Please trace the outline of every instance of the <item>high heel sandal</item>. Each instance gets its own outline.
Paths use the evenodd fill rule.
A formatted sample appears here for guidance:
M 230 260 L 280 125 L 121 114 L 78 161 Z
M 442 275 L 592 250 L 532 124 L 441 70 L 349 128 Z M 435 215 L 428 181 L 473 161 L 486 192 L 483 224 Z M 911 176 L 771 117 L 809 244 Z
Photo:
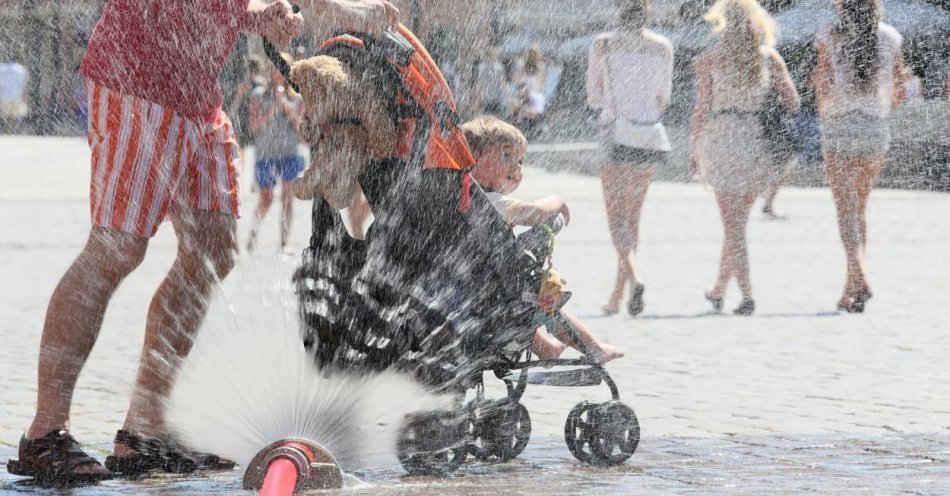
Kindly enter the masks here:
M 744 299 L 741 303 L 737 308 L 733 310 L 733 314 L 741 316 L 749 316 L 753 314 L 755 310 L 755 304 L 754 300 L 750 299 Z
M 851 313 L 863 313 L 865 309 L 865 305 L 867 301 L 871 299 L 873 295 L 870 289 L 865 287 L 860 289 L 853 298 L 853 302 L 850 309 L 848 311 Z
M 723 308 L 723 297 L 714 297 L 709 293 L 705 293 L 705 297 L 712 305 L 714 312 L 721 313 Z
M 643 298 L 645 288 L 644 284 L 640 284 L 632 289 L 631 296 L 627 304 L 627 311 L 632 316 L 636 316 L 643 312 L 644 307 Z
M 872 298 L 873 294 L 869 288 L 861 288 L 852 297 L 845 296 L 837 305 L 838 310 L 845 311 L 849 313 L 864 313 L 866 302 Z

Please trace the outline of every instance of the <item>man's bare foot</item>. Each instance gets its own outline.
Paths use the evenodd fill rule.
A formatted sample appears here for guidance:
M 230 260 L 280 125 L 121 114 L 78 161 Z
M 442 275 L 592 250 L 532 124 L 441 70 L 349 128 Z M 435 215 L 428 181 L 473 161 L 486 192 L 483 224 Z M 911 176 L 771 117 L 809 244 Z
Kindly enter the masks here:
M 625 352 L 621 349 L 615 346 L 607 344 L 601 344 L 596 348 L 591 348 L 589 357 L 596 361 L 598 364 L 602 365 L 614 360 L 625 356 Z

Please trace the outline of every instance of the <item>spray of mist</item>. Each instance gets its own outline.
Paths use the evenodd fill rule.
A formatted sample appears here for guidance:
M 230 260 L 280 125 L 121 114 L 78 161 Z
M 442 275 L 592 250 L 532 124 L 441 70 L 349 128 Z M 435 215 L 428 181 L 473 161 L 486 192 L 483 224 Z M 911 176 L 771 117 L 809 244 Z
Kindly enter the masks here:
M 304 349 L 299 335 L 296 303 L 287 266 L 277 261 L 258 262 L 239 265 L 216 295 L 203 328 L 180 372 L 168 404 L 169 427 L 188 447 L 226 457 L 245 465 L 262 449 L 272 442 L 293 437 L 304 438 L 323 445 L 349 470 L 395 463 L 395 445 L 398 429 L 406 414 L 449 406 L 448 399 L 431 395 L 408 377 L 394 373 L 368 375 L 352 372 L 324 376 L 316 368 Z

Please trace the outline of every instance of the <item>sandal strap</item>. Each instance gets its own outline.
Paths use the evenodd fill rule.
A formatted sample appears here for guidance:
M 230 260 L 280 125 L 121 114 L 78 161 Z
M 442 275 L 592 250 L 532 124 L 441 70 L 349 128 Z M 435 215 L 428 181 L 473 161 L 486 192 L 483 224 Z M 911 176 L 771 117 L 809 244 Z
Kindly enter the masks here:
M 88 465 L 101 465 L 97 460 L 86 453 L 75 438 L 71 436 L 67 430 L 63 429 L 49 433 L 44 437 L 33 440 L 22 439 L 19 454 L 20 459 L 40 471 L 45 472 L 57 478 L 66 477 L 73 473 L 77 468 Z

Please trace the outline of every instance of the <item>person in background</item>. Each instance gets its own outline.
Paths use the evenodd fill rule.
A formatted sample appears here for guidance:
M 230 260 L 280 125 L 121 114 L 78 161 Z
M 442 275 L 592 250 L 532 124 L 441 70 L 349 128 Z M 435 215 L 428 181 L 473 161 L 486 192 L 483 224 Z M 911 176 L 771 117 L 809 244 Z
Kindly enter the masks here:
M 526 54 L 524 62 L 515 85 L 517 89 L 516 103 L 513 112 L 513 119 L 516 124 L 524 133 L 529 140 L 537 138 L 543 130 L 543 124 L 547 103 L 547 98 L 545 94 L 546 80 L 542 54 L 539 48 L 533 46 Z
M 267 79 L 263 76 L 264 62 L 259 56 L 249 56 L 246 64 L 247 72 L 244 79 L 236 86 L 233 98 L 228 112 L 232 119 L 237 138 L 242 147 L 250 146 L 253 142 L 253 135 L 250 130 L 249 117 L 250 101 L 249 97 L 252 91 L 267 84 Z
M 902 49 L 902 36 L 893 27 L 882 22 L 883 8 L 880 0 L 837 0 L 838 19 L 820 29 L 816 38 L 819 61 L 815 79 L 818 110 L 823 132 L 822 141 L 826 170 L 837 211 L 839 231 L 845 249 L 847 273 L 844 291 L 836 307 L 847 312 L 862 312 L 872 293 L 866 267 L 867 226 L 866 211 L 868 199 L 890 145 L 890 111 L 906 99 L 906 77 Z
M 18 132 L 22 121 L 29 115 L 28 94 L 27 89 L 29 78 L 27 69 L 20 63 L 13 61 L 0 63 L 0 134 L 12 134 Z
M 508 83 L 505 73 L 505 67 L 498 61 L 497 49 L 489 48 L 484 58 L 476 64 L 475 91 L 475 107 L 483 114 L 499 116 L 505 119 L 510 111 L 506 108 L 505 95 L 506 87 Z
M 756 0 L 718 0 L 710 9 L 706 16 L 720 35 L 717 41 L 701 53 L 696 61 L 697 83 L 697 99 L 693 119 L 691 161 L 695 162 L 715 192 L 723 222 L 724 236 L 719 273 L 713 289 L 705 294 L 715 311 L 721 311 L 728 283 L 735 277 L 742 295 L 742 302 L 733 312 L 738 315 L 748 316 L 755 312 L 755 304 L 752 294 L 746 233 L 750 210 L 757 197 L 767 189 L 773 155 L 759 117 L 769 91 L 775 91 L 783 105 L 791 112 L 797 111 L 800 104 L 798 94 L 782 58 L 774 48 L 776 25 L 765 9 Z
M 671 41 L 647 28 L 651 7 L 650 0 L 619 0 L 618 5 L 618 26 L 616 30 L 599 34 L 594 38 L 590 52 L 586 86 L 589 106 L 601 111 L 599 121 L 602 127 L 602 152 L 600 173 L 611 234 L 618 258 L 614 287 L 603 310 L 609 315 L 617 313 L 626 288 L 630 287 L 630 296 L 626 308 L 629 315 L 639 315 L 644 309 L 643 297 L 644 289 L 636 259 L 641 209 L 657 166 L 665 163 L 670 147 L 661 118 L 672 97 L 673 51 Z M 619 119 L 629 122 L 638 146 L 620 144 L 614 134 L 615 124 Z
M 281 187 L 281 200 L 282 212 L 280 226 L 280 251 L 289 254 L 289 236 L 293 213 L 293 182 L 306 166 L 298 150 L 299 140 L 297 129 L 302 118 L 302 97 L 288 87 L 278 68 L 272 65 L 269 82 L 264 85 L 255 87 L 249 98 L 249 131 L 253 137 L 256 154 L 255 177 L 260 193 L 258 206 L 252 221 L 252 226 L 247 243 L 247 252 L 253 252 L 256 247 L 259 229 L 273 202 L 275 190 L 279 179 Z M 281 57 L 290 65 L 293 60 L 284 52 Z

